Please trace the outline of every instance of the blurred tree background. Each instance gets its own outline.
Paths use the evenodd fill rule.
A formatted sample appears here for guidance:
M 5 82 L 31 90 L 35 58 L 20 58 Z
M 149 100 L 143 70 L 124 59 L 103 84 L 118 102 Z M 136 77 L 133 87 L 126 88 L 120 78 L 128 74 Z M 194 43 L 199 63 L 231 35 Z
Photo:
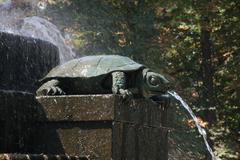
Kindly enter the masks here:
M 73 45 L 79 56 L 102 54 L 118 54 L 128 56 L 141 63 L 143 63 L 158 72 L 163 73 L 173 82 L 175 90 L 189 103 L 204 125 L 209 131 L 213 147 L 217 155 L 222 159 L 240 159 L 239 153 L 240 131 L 240 41 L 240 0 L 167 0 L 71 0 L 41 0 L 40 2 L 47 3 L 47 8 L 35 13 L 57 25 L 67 39 L 66 43 Z M 185 120 L 185 125 L 189 125 Z

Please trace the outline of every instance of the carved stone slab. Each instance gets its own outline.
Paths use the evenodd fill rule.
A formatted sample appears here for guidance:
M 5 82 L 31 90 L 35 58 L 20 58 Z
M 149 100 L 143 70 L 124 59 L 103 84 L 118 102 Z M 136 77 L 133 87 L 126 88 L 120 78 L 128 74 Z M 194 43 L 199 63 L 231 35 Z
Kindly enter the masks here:
M 120 96 L 110 95 L 83 95 L 75 96 L 49 96 L 37 97 L 38 102 L 41 104 L 41 109 L 42 113 L 38 120 L 38 127 L 41 131 L 38 137 L 44 146 L 39 145 L 37 153 L 44 149 L 52 153 L 64 152 L 71 155 L 77 155 L 80 153 L 85 155 L 89 155 L 92 159 L 147 159 L 154 159 L 167 160 L 168 151 L 167 148 L 167 135 L 168 131 L 165 127 L 167 126 L 167 112 L 168 102 L 164 102 L 160 105 L 157 105 L 150 101 L 143 99 L 136 99 L 129 101 L 123 101 Z M 57 148 L 60 150 L 53 150 L 53 148 Z
M 0 122 L 1 126 L 0 135 L 0 153 L 17 153 L 28 154 L 65 155 L 87 157 L 94 160 L 111 160 L 133 159 L 142 160 L 149 159 L 168 160 L 168 149 L 167 142 L 168 137 L 167 122 L 167 114 L 168 102 L 164 102 L 159 106 L 150 101 L 143 99 L 136 99 L 129 101 L 123 101 L 120 96 L 110 95 L 86 95 L 39 97 L 35 98 L 32 94 L 21 92 L 2 91 L 0 94 Z

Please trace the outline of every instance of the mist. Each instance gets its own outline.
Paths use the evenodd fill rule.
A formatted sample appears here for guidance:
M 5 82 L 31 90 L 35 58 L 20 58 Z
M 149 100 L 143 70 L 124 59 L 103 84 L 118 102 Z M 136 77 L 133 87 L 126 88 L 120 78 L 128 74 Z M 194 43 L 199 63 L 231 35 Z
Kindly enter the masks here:
M 73 50 L 73 46 L 66 43 L 66 40 L 58 28 L 58 27 L 44 17 L 44 13 L 47 8 L 47 1 L 41 1 L 33 0 L 35 1 L 24 0 L 20 1 L 16 0 L 6 1 L 0 3 L 0 31 L 20 35 L 30 37 L 47 41 L 51 42 L 59 48 L 59 55 L 60 63 L 63 63 L 76 57 L 76 55 Z

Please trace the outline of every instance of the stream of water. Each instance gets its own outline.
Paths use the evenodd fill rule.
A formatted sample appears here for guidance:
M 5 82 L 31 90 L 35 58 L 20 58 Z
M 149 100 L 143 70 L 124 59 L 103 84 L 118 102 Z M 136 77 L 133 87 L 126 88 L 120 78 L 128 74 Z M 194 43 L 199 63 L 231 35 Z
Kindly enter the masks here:
M 202 135 L 203 139 L 207 149 L 211 156 L 212 160 L 217 160 L 214 154 L 212 149 L 209 144 L 207 140 L 207 134 L 205 130 L 201 127 L 196 116 L 192 110 L 188 105 L 176 92 L 172 91 L 168 91 L 168 95 L 169 94 L 181 103 L 183 107 L 187 110 L 193 119 L 195 123 L 199 133 Z

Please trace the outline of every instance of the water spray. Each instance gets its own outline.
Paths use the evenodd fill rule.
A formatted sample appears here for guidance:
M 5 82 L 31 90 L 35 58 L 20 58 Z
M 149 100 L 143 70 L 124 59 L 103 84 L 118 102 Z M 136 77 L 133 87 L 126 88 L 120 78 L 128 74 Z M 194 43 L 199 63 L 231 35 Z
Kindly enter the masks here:
M 217 160 L 214 154 L 212 149 L 209 144 L 207 140 L 207 134 L 205 130 L 201 127 L 196 116 L 192 110 L 188 105 L 176 92 L 172 91 L 168 91 L 168 94 L 175 98 L 175 99 L 181 103 L 183 107 L 187 110 L 193 119 L 198 130 L 198 131 L 202 136 L 207 149 L 211 156 L 212 160 Z

